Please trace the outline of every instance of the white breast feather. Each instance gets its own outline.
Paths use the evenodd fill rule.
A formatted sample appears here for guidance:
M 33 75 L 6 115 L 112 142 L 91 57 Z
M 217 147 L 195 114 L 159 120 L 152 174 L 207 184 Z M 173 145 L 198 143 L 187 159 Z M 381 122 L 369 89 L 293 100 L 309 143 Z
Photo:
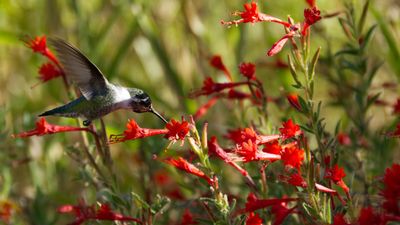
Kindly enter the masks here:
M 115 100 L 113 101 L 117 102 L 117 107 L 120 108 L 130 108 L 130 101 L 131 97 L 127 89 L 121 87 L 115 86 L 114 87 L 115 93 L 116 93 L 114 97 L 115 97 Z

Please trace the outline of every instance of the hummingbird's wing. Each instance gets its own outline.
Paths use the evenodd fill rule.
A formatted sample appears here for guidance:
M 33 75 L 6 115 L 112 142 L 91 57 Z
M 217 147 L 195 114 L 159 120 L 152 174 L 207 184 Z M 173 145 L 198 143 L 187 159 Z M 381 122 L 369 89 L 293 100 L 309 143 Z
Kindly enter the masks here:
M 66 74 L 78 87 L 85 98 L 89 100 L 95 95 L 102 92 L 106 91 L 108 82 L 101 72 L 87 57 L 82 54 L 79 50 L 68 43 L 61 39 L 56 39 L 52 38 L 49 41 L 54 47 L 57 52 Z

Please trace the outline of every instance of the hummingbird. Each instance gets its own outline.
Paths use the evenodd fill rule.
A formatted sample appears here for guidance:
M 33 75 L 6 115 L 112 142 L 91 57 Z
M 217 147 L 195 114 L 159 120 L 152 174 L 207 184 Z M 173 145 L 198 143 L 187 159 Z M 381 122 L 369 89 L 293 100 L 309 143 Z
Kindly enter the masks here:
M 76 99 L 66 104 L 45 112 L 39 115 L 40 117 L 45 116 L 55 116 L 77 118 L 84 118 L 83 125 L 88 127 L 93 120 L 97 119 L 117 110 L 122 109 L 132 110 L 133 112 L 140 113 L 149 112 L 154 114 L 166 123 L 166 119 L 161 116 L 154 108 L 150 96 L 141 89 L 124 87 L 109 82 L 96 65 L 91 62 L 86 56 L 75 47 L 61 39 L 50 39 L 49 42 L 55 49 L 64 70 L 65 74 L 79 89 L 82 95 Z

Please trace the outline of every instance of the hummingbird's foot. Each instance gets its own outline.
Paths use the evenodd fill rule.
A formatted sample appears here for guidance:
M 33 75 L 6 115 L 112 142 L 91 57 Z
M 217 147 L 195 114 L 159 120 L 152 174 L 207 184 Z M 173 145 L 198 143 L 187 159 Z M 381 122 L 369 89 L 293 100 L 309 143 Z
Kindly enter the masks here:
M 83 123 L 84 126 L 89 126 L 90 125 L 92 121 L 90 120 L 84 120 Z

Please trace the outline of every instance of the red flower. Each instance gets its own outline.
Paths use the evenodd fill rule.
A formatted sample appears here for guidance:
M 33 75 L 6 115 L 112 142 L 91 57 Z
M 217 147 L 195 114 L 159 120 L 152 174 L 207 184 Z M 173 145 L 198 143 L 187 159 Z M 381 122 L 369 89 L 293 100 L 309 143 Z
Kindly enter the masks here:
M 246 222 L 245 224 L 248 225 L 262 225 L 262 220 L 259 216 L 258 214 L 252 212 L 251 214 L 250 212 L 248 219 L 247 217 Z
M 299 111 L 301 111 L 301 109 L 302 111 L 301 106 L 298 99 L 298 95 L 296 94 L 295 94 L 291 93 L 293 94 L 288 94 L 287 97 L 288 102 L 296 109 Z
M 5 200 L 7 201 L 1 201 L 0 204 L 0 221 L 4 221 L 5 224 L 9 224 L 11 217 L 13 212 L 16 207 L 14 204 L 9 201 Z
M 45 63 L 39 68 L 39 72 L 40 76 L 39 79 L 43 81 L 41 82 L 45 82 L 57 77 L 61 76 L 63 73 L 62 71 L 57 68 L 51 63 Z
M 288 183 L 294 186 L 298 186 L 304 188 L 306 188 L 308 186 L 307 183 L 302 177 L 299 173 L 295 173 L 291 174 L 288 180 Z
M 218 99 L 218 97 L 214 97 L 210 99 L 207 103 L 203 105 L 198 109 L 193 117 L 194 120 L 196 120 L 200 118 L 205 114 L 206 114 L 209 109 L 214 105 L 215 105 Z
M 48 48 L 46 42 L 46 36 L 43 36 L 41 37 L 38 36 L 33 39 L 27 40 L 25 42 L 26 46 L 32 49 L 34 51 L 32 52 L 37 52 L 41 54 L 46 57 L 58 66 L 60 67 L 60 66 L 59 62 L 55 56 Z
M 272 47 L 268 50 L 267 55 L 269 56 L 273 56 L 280 52 L 287 41 L 288 39 L 292 38 L 295 34 L 295 30 L 290 31 L 289 33 L 285 35 L 280 39 L 272 45 Z
M 130 119 L 126 125 L 126 129 L 123 134 L 115 135 L 110 135 L 110 141 L 109 139 L 110 144 L 118 143 L 124 141 L 138 139 L 156 135 L 163 134 L 168 134 L 170 130 L 166 129 L 154 129 L 142 128 L 132 119 Z
M 352 145 L 351 144 L 351 140 L 348 134 L 341 132 L 337 134 L 337 139 L 339 143 L 340 144 L 346 146 Z
M 288 202 L 282 202 L 279 204 L 274 204 L 271 208 L 271 213 L 276 216 L 275 217 L 273 225 L 278 225 L 282 224 L 285 218 L 296 209 L 296 206 L 292 208 L 288 208 L 287 205 Z M 284 197 L 283 199 L 285 199 Z
M 287 27 L 291 26 L 292 25 L 288 23 L 277 18 L 258 12 L 257 3 L 255 2 L 251 2 L 250 4 L 245 2 L 244 7 L 245 11 L 241 12 L 237 12 L 233 14 L 241 17 L 241 19 L 226 22 L 222 20 L 220 24 L 227 25 L 236 25 L 240 23 L 247 23 L 264 22 L 262 21 L 269 22 L 273 22 L 281 24 Z
M 294 201 L 296 201 L 299 199 L 295 198 L 286 198 L 278 199 L 280 198 L 262 199 L 257 199 L 254 194 L 250 193 L 247 199 L 247 202 L 245 208 L 237 210 L 234 214 L 235 215 L 236 215 L 253 212 L 259 209 L 265 208 L 270 206 L 279 205 L 283 203 Z
M 238 91 L 234 90 L 235 89 L 230 89 L 228 92 L 227 98 L 230 99 L 237 99 L 239 100 L 248 99 L 252 97 L 251 94 Z
M 233 141 L 237 144 L 242 144 L 240 143 L 246 142 L 250 140 L 255 142 L 258 138 L 256 133 L 253 128 L 247 128 L 241 129 L 243 128 L 239 128 L 235 130 L 229 130 L 227 135 L 225 136 L 229 139 Z
M 348 196 L 349 190 L 349 189 L 342 179 L 346 176 L 346 175 L 343 168 L 339 167 L 336 163 L 334 166 L 334 167 L 325 171 L 325 178 L 327 178 L 331 180 L 336 184 L 342 188 L 346 193 Z
M 40 136 L 50 134 L 65 132 L 80 131 L 94 132 L 87 128 L 86 128 L 67 126 L 62 126 L 50 124 L 44 119 L 46 118 L 42 118 L 36 122 L 36 128 L 32 130 L 13 135 L 11 136 L 14 138 L 19 137 L 17 138 L 22 138 L 32 136 Z
M 164 137 L 170 140 L 184 140 L 189 131 L 189 123 L 183 119 L 182 122 L 179 122 L 173 119 L 167 124 L 166 123 L 166 128 L 168 131 L 165 135 Z
M 400 164 L 393 164 L 392 167 L 386 169 L 383 181 L 384 185 L 385 185 L 383 189 L 380 194 L 384 197 L 383 207 L 385 211 L 394 215 L 400 216 L 400 207 L 399 209 L 400 201 Z
M 186 208 L 182 216 L 182 218 L 181 225 L 192 225 L 197 224 L 193 218 L 193 216 L 188 208 Z
M 388 131 L 387 136 L 392 137 L 400 137 L 400 123 L 396 125 L 396 130 L 392 132 L 389 132 Z
M 322 18 L 320 14 L 320 10 L 315 6 L 311 7 L 313 8 L 308 8 L 304 10 L 304 16 L 305 20 L 303 26 L 302 33 L 303 37 L 306 33 L 309 27 L 320 20 Z
M 339 213 L 335 215 L 333 219 L 333 225 L 350 225 L 350 224 L 346 222 L 346 221 L 343 214 Z
M 214 55 L 210 60 L 210 65 L 217 69 L 222 71 L 225 74 L 229 81 L 232 81 L 232 79 L 231 75 L 229 71 L 224 64 L 221 58 L 222 57 L 218 55 Z
M 233 167 L 241 173 L 241 174 L 249 179 L 251 179 L 247 171 L 242 168 L 234 162 L 229 154 L 220 147 L 215 136 L 213 136 L 208 142 L 209 154 L 214 154 L 221 159 Z
M 301 132 L 299 125 L 295 124 L 290 118 L 288 121 L 282 123 L 283 128 L 279 128 L 280 133 L 281 133 L 283 140 L 291 138 L 302 133 Z
M 277 140 L 264 144 L 264 147 L 262 151 L 268 153 L 274 154 L 276 155 L 280 155 L 281 153 L 282 148 L 279 144 Z M 277 161 L 275 160 L 271 160 L 271 162 Z
M 82 201 L 77 205 L 64 205 L 58 208 L 58 213 L 71 213 L 75 214 L 75 221 L 69 224 L 79 225 L 87 221 L 92 220 L 97 220 L 120 221 L 130 221 L 142 224 L 140 220 L 117 213 L 113 212 L 110 207 L 106 204 L 100 204 L 100 208 L 96 209 L 95 205 L 90 206 L 84 205 L 86 204 Z
M 194 91 L 191 93 L 189 97 L 197 97 L 203 95 L 208 95 L 222 91 L 226 89 L 227 89 L 242 85 L 246 85 L 249 83 L 247 82 L 236 82 L 220 83 L 216 83 L 213 81 L 211 77 L 207 77 L 203 82 L 203 86 L 200 90 Z
M 304 158 L 304 152 L 303 150 L 298 148 L 295 146 L 291 146 L 284 149 L 281 154 L 281 158 L 285 166 L 293 167 L 298 169 L 299 170 L 301 165 L 302 165 Z
M 237 146 L 234 152 L 240 157 L 234 161 L 241 161 L 246 162 L 264 160 L 272 160 L 274 161 L 279 159 L 282 157 L 278 154 L 272 154 L 261 151 L 259 151 L 256 142 L 249 140 L 246 142 L 244 142 Z
M 181 157 L 176 158 L 178 159 L 171 159 L 171 158 L 163 160 L 164 162 L 169 164 L 181 170 L 194 175 L 201 178 L 205 180 L 211 185 L 215 184 L 214 183 L 213 179 L 208 177 L 207 175 L 195 166 L 187 161 Z
M 239 65 L 239 70 L 242 75 L 246 77 L 250 80 L 256 80 L 255 71 L 255 64 L 251 63 L 244 63 L 244 62 Z
M 382 216 L 377 213 L 374 212 L 371 206 L 366 208 L 362 208 L 357 222 L 358 222 L 358 225 L 368 225 L 372 224 L 377 225 L 382 225 L 386 224 L 387 221 Z
M 396 102 L 393 106 L 393 114 L 400 114 L 400 99 L 399 97 L 396 101 Z

